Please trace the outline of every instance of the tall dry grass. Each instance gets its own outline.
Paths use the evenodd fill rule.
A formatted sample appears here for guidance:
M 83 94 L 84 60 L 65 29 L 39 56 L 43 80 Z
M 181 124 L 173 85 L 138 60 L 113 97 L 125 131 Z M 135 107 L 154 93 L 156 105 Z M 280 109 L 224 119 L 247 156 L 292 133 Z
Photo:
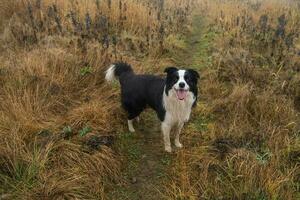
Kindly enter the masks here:
M 299 140 L 300 126 L 299 107 L 300 81 L 299 77 L 300 63 L 299 49 L 300 12 L 299 1 L 233 1 L 198 1 L 201 8 L 207 10 L 206 19 L 209 23 L 207 32 L 215 34 L 214 45 L 209 50 L 212 55 L 212 67 L 203 69 L 203 79 L 200 85 L 202 100 L 197 108 L 197 114 L 193 116 L 194 121 L 186 132 L 184 140 L 188 148 L 178 153 L 176 157 L 176 162 L 172 172 L 173 176 L 167 186 L 166 199 L 299 199 L 300 168 L 299 163 Z
M 167 50 L 166 42 L 169 35 L 181 34 L 184 30 L 178 32 L 177 28 L 183 24 L 187 24 L 191 2 L 175 1 L 135 1 L 131 0 L 109 1 L 71 1 L 34 0 L 8 1 L 2 0 L 0 6 L 0 120 L 0 199 L 106 199 L 108 190 L 113 184 L 120 183 L 119 173 L 120 167 L 120 159 L 113 146 L 117 125 L 122 112 L 116 100 L 117 89 L 112 89 L 104 84 L 104 72 L 107 66 L 117 60 L 123 60 L 139 66 L 140 61 L 150 57 L 160 55 Z
M 20 45 L 33 44 L 43 40 L 47 40 L 49 36 L 72 36 L 78 38 L 77 44 L 84 51 L 88 48 L 87 43 L 92 40 L 101 43 L 104 49 L 110 49 L 115 57 L 123 50 L 133 53 L 150 54 L 160 53 L 166 49 L 164 47 L 168 37 L 182 31 L 184 27 L 186 27 L 192 4 L 192 1 L 170 1 L 166 0 L 160 1 L 135 1 L 131 0 L 109 1 L 66 1 L 39 0 L 35 1 L 20 1 L 16 2 L 4 1 L 0 6 L 3 12 L 2 24 L 1 29 L 4 29 L 4 40 L 13 41 Z

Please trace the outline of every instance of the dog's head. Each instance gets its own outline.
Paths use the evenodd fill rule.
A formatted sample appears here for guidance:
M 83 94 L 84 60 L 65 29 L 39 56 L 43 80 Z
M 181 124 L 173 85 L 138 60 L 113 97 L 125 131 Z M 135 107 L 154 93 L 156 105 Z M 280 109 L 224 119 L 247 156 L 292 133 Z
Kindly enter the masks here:
M 177 98 L 180 100 L 185 100 L 189 92 L 193 92 L 196 97 L 197 93 L 197 84 L 198 80 L 200 77 L 197 71 L 196 71 L 192 69 L 178 69 L 175 67 L 167 67 L 164 72 L 167 73 L 166 84 L 166 86 L 165 91 L 168 96 L 169 92 L 169 91 L 173 90 L 176 94 Z

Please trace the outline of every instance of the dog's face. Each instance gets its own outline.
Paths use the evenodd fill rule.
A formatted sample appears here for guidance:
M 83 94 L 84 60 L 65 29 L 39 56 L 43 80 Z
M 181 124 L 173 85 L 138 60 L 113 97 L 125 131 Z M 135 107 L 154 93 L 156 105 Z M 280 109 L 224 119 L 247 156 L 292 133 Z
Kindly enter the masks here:
M 185 70 L 183 69 L 178 69 L 174 67 L 169 67 L 165 69 L 166 74 L 167 72 L 166 85 L 166 91 L 165 91 L 168 96 L 169 92 L 169 91 L 173 90 L 176 94 L 178 100 L 185 100 L 189 92 L 193 92 L 196 97 L 197 93 L 197 84 L 198 80 L 200 77 L 197 71 L 190 69 Z

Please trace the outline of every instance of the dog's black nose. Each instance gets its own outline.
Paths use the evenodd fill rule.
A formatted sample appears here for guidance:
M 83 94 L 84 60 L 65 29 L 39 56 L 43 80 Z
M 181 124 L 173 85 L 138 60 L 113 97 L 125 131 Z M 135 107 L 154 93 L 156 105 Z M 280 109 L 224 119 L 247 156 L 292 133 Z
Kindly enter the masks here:
M 180 82 L 179 85 L 180 88 L 184 88 L 185 87 L 185 83 L 184 82 Z

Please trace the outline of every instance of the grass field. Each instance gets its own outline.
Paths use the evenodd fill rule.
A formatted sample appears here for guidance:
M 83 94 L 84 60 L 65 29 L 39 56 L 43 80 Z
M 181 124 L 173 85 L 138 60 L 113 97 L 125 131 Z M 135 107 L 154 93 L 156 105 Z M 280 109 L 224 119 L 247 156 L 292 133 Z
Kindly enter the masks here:
M 300 199 L 300 2 L 296 0 L 185 0 L 22 0 L 18 1 L 0 0 L 0 199 L 110 199 L 114 200 L 159 199 L 197 200 L 202 199 L 292 200 Z M 158 120 L 150 109 L 141 114 L 141 122 L 136 125 L 137 132 L 133 134 L 127 131 L 126 116 L 120 105 L 119 84 L 107 85 L 104 80 L 104 72 L 111 63 L 120 60 L 130 63 L 136 72 L 163 75 L 164 67 L 173 65 L 196 69 L 201 75 L 199 101 L 188 124 L 183 128 L 182 141 L 184 148 L 167 155 L 163 150 L 163 144 Z

